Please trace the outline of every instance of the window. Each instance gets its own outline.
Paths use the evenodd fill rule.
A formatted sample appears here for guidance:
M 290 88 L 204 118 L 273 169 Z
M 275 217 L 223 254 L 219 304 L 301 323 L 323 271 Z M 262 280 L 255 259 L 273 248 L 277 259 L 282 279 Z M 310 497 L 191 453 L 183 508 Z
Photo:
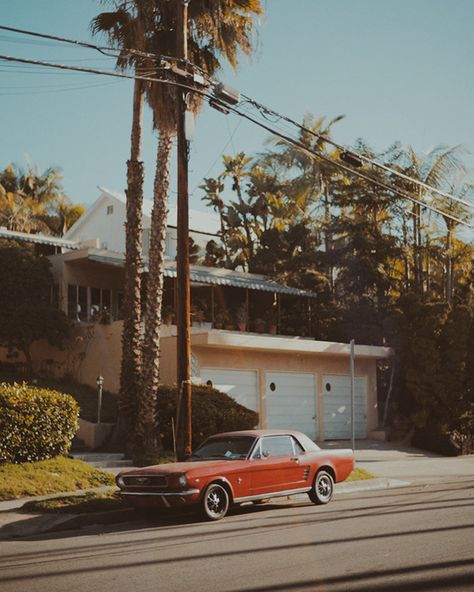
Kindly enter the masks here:
M 109 215 L 113 214 L 113 205 L 108 205 L 106 211 L 107 215 Z
M 283 456 L 289 456 L 294 454 L 292 438 L 289 436 L 273 436 L 269 437 L 264 437 L 261 442 L 261 454 L 263 458 Z
M 205 441 L 198 449 L 194 451 L 190 458 L 201 459 L 210 459 L 219 458 L 231 460 L 242 459 L 247 458 L 254 441 L 254 437 L 243 436 L 225 437 L 219 437 L 211 438 Z
M 304 453 L 304 450 L 300 443 L 294 438 L 292 436 L 292 439 L 294 447 L 294 452 L 295 454 L 299 454 Z

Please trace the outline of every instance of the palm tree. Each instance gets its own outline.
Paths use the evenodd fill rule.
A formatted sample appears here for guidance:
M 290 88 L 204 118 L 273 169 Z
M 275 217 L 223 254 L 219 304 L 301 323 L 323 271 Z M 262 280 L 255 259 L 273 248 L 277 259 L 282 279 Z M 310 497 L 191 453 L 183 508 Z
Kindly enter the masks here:
M 159 136 L 154 187 L 154 203 L 151 222 L 146 310 L 146 322 L 143 349 L 143 386 L 139 403 L 137 434 L 141 448 L 148 448 L 151 454 L 158 444 L 154 439 L 156 435 L 156 418 L 155 413 L 157 390 L 159 382 L 160 330 L 163 289 L 163 275 L 171 151 L 177 123 L 177 93 L 173 87 L 165 84 L 147 85 L 147 99 L 153 111 L 155 127 L 158 131 Z M 252 50 L 253 17 L 262 13 L 260 0 L 193 0 L 189 6 L 188 46 L 190 59 L 193 64 L 212 76 L 220 66 L 220 60 L 225 59 L 236 69 L 239 50 L 249 56 Z M 176 28 L 178 3 L 157 0 L 156 25 L 151 37 L 154 53 L 160 55 L 176 55 Z M 196 97 L 191 97 L 190 107 L 196 114 L 203 103 Z M 167 75 L 158 73 L 163 79 Z
M 411 146 L 401 149 L 395 157 L 394 163 L 398 165 L 405 174 L 416 180 L 440 190 L 448 189 L 452 176 L 465 170 L 460 157 L 463 151 L 461 146 L 450 147 L 439 145 L 432 149 L 425 155 L 417 155 Z M 412 222 L 413 276 L 415 289 L 423 294 L 426 289 L 426 285 L 430 283 L 429 273 L 430 267 L 430 239 L 425 227 L 421 205 L 414 203 L 412 207 Z M 412 191 L 421 202 L 427 199 L 437 199 L 437 194 L 430 195 L 429 190 L 410 182 L 408 189 Z M 427 236 L 425 252 L 425 266 L 423 259 L 423 230 Z
M 448 202 L 445 198 L 439 197 L 434 200 L 436 204 L 453 217 L 442 216 L 444 222 L 446 226 L 445 255 L 444 260 L 445 278 L 444 285 L 445 297 L 448 304 L 451 305 L 453 298 L 453 279 L 455 275 L 453 251 L 453 242 L 458 224 L 460 223 L 452 218 L 468 220 L 470 213 L 467 207 L 461 203 L 454 201 Z M 460 200 L 466 201 L 474 195 L 474 183 L 466 181 L 462 176 L 453 179 L 449 187 L 449 193 Z
M 64 193 L 60 182 L 62 175 L 59 169 L 49 167 L 44 173 L 40 173 L 38 167 L 30 165 L 24 170 L 9 164 L 0 174 L 0 225 L 12 230 L 30 233 L 42 233 L 62 236 L 64 232 L 83 212 L 83 206 L 71 204 L 70 200 Z
M 272 156 L 288 168 L 293 168 L 298 172 L 292 180 L 292 194 L 294 198 L 299 199 L 304 203 L 306 208 L 314 202 L 317 211 L 323 205 L 323 224 L 318 225 L 324 227 L 324 243 L 327 262 L 327 273 L 332 292 L 334 288 L 334 273 L 331 261 L 331 252 L 333 248 L 333 237 L 331 227 L 331 183 L 338 169 L 326 162 L 315 158 L 301 149 L 282 140 L 277 140 L 276 145 L 280 150 L 279 154 Z M 299 133 L 298 142 L 312 152 L 316 152 L 333 158 L 337 155 L 330 149 L 324 139 L 330 139 L 333 126 L 344 118 L 343 114 L 325 122 L 325 117 L 316 118 L 313 114 L 307 113 L 304 118 L 302 124 L 304 128 Z
M 127 162 L 126 219 L 125 285 L 124 290 L 124 322 L 122 338 L 122 352 L 119 405 L 121 428 L 130 434 L 134 425 L 137 405 L 137 395 L 140 391 L 142 358 L 140 337 L 141 327 L 141 285 L 142 263 L 142 214 L 144 169 L 141 156 L 142 117 L 144 90 L 143 80 L 135 79 L 134 84 L 130 158 Z M 94 34 L 105 33 L 112 45 L 120 50 L 116 68 L 123 69 L 131 67 L 139 74 L 142 69 L 150 66 L 145 59 L 129 50 L 147 51 L 147 31 L 150 27 L 153 4 L 150 0 L 137 0 L 118 2 L 110 0 L 116 11 L 101 13 L 92 20 L 91 27 Z

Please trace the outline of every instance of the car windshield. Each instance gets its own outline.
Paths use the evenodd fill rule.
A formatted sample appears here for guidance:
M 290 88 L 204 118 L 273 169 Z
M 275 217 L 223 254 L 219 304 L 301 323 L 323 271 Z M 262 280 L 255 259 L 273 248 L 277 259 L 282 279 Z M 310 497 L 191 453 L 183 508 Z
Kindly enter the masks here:
M 197 448 L 189 458 L 189 460 L 205 460 L 214 459 L 233 460 L 246 459 L 249 453 L 255 440 L 255 437 L 243 436 L 237 436 L 233 437 L 223 437 L 211 438 L 207 440 L 198 448 Z

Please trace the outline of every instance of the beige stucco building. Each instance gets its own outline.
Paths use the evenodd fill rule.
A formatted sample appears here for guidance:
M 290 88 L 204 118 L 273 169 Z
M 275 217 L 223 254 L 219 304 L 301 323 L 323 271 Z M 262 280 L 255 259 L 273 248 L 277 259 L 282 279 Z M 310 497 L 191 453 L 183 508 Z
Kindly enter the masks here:
M 349 438 L 351 434 L 350 344 L 324 342 L 304 335 L 315 334 L 311 329 L 312 313 L 317 307 L 317 295 L 280 284 L 267 277 L 232 270 L 191 265 L 191 300 L 199 308 L 191 334 L 192 382 L 212 385 L 259 414 L 260 427 L 299 429 L 315 439 Z M 35 236 L 23 236 L 0 229 L 0 236 L 32 241 L 52 246 L 57 252 L 50 257 L 55 283 L 54 297 L 57 304 L 74 323 L 73 336 L 61 350 L 42 342 L 33 345 L 32 354 L 36 372 L 57 376 L 70 375 L 80 382 L 95 386 L 97 375 L 103 375 L 107 391 L 118 392 L 120 375 L 124 262 L 123 252 L 111 250 L 111 244 L 119 249 L 125 214 L 123 200 L 104 190 L 98 200 L 69 232 L 66 240 Z M 377 362 L 391 356 L 390 348 L 355 345 L 355 418 L 356 438 L 373 436 L 379 424 L 377 401 Z M 176 326 L 164 324 L 162 328 L 161 379 L 165 384 L 176 382 Z M 174 311 L 176 303 L 176 266 L 173 254 L 174 228 L 169 227 L 166 258 L 164 308 Z M 195 235 L 196 243 L 203 245 L 208 238 L 205 221 L 196 216 Z M 8 352 L 0 349 L 0 361 L 7 359 Z M 109 228 L 105 236 L 96 236 L 103 227 Z

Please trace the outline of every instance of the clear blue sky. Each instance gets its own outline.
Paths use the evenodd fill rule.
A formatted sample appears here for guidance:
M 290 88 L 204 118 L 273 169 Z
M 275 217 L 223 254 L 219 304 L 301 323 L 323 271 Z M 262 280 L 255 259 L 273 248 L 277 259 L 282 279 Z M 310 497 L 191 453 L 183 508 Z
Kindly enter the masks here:
M 263 0 L 267 11 L 258 26 L 258 49 L 251 63 L 243 60 L 237 76 L 226 70 L 221 78 L 252 97 L 300 121 L 307 111 L 332 118 L 343 113 L 347 117 L 334 128 L 335 140 L 350 145 L 360 136 L 378 150 L 398 140 L 423 152 L 438 144 L 464 145 L 469 152 L 465 162 L 474 167 L 474 43 L 472 28 L 474 21 L 474 0 Z M 92 75 L 52 72 L 0 62 L 2 130 L 0 167 L 12 162 L 24 165 L 26 155 L 42 169 L 55 164 L 63 169 L 65 190 L 74 202 L 90 203 L 98 196 L 97 184 L 121 192 L 125 187 L 125 163 L 128 157 L 131 116 L 131 82 L 97 77 Z M 219 173 L 219 154 L 244 150 L 250 154 L 262 150 L 268 134 L 235 116 L 225 116 L 207 107 L 198 121 L 191 156 L 191 207 L 203 209 L 198 187 L 203 177 Z M 97 0 L 0 0 L 0 24 L 91 41 L 89 26 L 91 18 L 106 7 Z M 37 41 L 0 31 L 0 53 L 59 62 L 110 68 L 114 61 L 91 51 Z M 148 114 L 144 124 L 144 157 L 146 168 L 146 197 L 151 197 L 155 160 L 156 141 Z

